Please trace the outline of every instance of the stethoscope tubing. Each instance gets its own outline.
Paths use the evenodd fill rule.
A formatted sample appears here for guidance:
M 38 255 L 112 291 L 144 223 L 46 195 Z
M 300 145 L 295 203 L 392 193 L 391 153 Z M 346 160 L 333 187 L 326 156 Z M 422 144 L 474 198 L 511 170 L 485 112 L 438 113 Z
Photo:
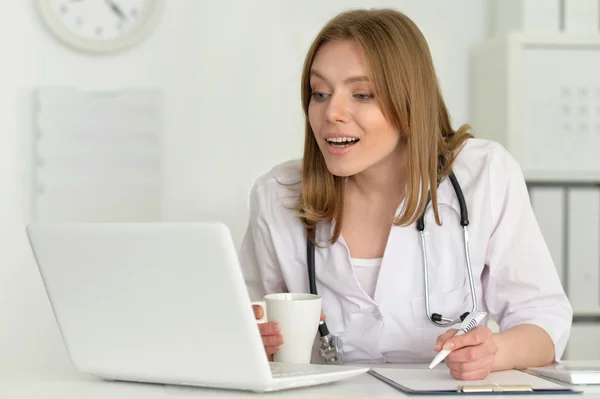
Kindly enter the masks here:
M 477 312 L 478 304 L 471 264 L 468 228 L 469 223 L 467 205 L 462 190 L 454 172 L 450 172 L 449 178 L 456 194 L 459 203 L 460 211 L 460 222 L 463 232 L 463 246 L 470 289 L 470 293 L 472 304 L 471 313 Z M 416 227 L 419 232 L 423 259 L 425 306 L 428 320 L 433 324 L 439 327 L 448 327 L 462 322 L 469 312 L 465 312 L 457 319 L 448 319 L 437 313 L 431 313 L 429 299 L 429 286 L 428 269 L 427 250 L 424 230 L 425 230 L 424 218 L 426 213 L 425 210 L 416 223 Z M 307 236 L 307 264 L 310 294 L 317 294 L 315 264 L 315 245 Z M 319 334 L 323 337 L 329 334 L 327 326 L 325 321 L 321 321 L 319 328 Z M 430 197 L 428 197 L 426 208 L 430 201 Z

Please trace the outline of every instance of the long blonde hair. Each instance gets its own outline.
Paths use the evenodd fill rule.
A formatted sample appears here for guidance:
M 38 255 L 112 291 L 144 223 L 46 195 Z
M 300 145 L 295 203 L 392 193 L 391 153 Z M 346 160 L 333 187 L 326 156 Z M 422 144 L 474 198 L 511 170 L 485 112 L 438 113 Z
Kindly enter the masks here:
M 441 225 L 437 204 L 437 184 L 450 173 L 458 149 L 470 137 L 468 125 L 463 125 L 456 132 L 452 129 L 447 109 L 442 97 L 429 48 L 424 37 L 412 20 L 402 13 L 391 9 L 355 10 L 343 12 L 328 22 L 316 36 L 306 56 L 303 68 L 301 94 L 303 108 L 305 115 L 305 144 L 302 165 L 302 188 L 297 210 L 311 241 L 315 242 L 316 223 L 323 221 L 336 222 L 330 242 L 335 242 L 341 235 L 345 178 L 332 175 L 328 170 L 323 156 L 318 146 L 308 119 L 308 108 L 311 97 L 310 72 L 315 55 L 323 43 L 334 40 L 354 40 L 361 48 L 368 63 L 367 67 L 383 111 L 387 119 L 401 132 L 403 141 L 408 147 L 406 199 L 403 211 L 392 220 L 395 225 L 408 225 L 415 222 L 425 209 L 429 189 L 436 222 Z

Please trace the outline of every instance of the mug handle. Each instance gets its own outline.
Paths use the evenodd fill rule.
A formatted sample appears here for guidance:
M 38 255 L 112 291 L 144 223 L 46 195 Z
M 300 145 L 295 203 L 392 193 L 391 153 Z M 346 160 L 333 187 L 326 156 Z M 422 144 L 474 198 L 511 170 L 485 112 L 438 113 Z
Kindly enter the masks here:
M 255 301 L 251 302 L 251 305 L 257 305 L 261 307 L 263 311 L 263 317 L 259 319 L 256 320 L 258 324 L 259 323 L 264 323 L 268 321 L 268 319 L 266 305 L 265 301 Z

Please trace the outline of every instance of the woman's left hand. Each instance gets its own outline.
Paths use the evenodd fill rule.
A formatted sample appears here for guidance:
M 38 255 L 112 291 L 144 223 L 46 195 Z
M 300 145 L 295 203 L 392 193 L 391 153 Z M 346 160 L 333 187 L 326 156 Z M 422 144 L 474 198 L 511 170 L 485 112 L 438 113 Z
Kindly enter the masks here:
M 444 349 L 451 349 L 452 351 L 445 359 L 446 364 L 449 369 L 451 374 L 455 379 L 464 380 L 475 380 L 485 378 L 492 370 L 494 364 L 495 356 L 498 350 L 497 346 L 493 339 L 493 335 L 490 329 L 486 326 L 477 326 L 471 331 L 465 334 L 454 337 L 458 329 L 451 329 L 438 337 L 434 350 L 438 352 Z

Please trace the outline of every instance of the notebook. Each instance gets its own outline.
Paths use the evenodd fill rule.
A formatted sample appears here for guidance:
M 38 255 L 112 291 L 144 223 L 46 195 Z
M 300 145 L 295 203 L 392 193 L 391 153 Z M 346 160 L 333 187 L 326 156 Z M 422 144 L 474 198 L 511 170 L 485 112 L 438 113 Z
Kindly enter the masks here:
M 486 379 L 471 381 L 463 381 L 454 379 L 447 369 L 436 369 L 432 370 L 422 369 L 373 368 L 369 374 L 406 393 L 415 394 L 454 394 L 511 393 L 528 394 L 559 393 L 564 394 L 581 392 L 530 374 L 516 370 L 492 372 Z

